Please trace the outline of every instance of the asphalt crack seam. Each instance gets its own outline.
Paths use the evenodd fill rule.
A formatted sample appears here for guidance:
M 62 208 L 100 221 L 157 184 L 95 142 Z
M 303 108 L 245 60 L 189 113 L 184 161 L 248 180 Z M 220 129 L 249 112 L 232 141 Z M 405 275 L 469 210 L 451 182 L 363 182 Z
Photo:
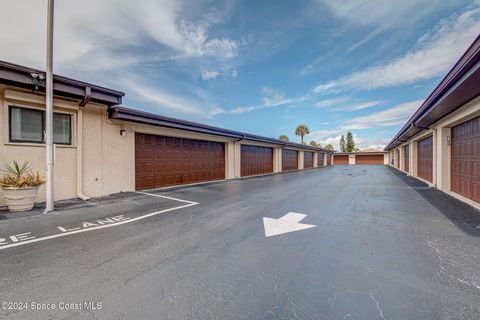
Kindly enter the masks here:
M 440 249 L 437 244 L 433 241 L 428 240 L 430 241 L 427 241 L 427 245 L 432 249 L 433 249 L 436 254 L 437 258 L 439 262 L 438 265 L 439 269 L 436 273 L 438 278 L 441 279 L 448 277 L 452 278 L 457 281 L 464 284 L 477 289 L 480 289 L 480 285 L 478 285 L 474 280 L 473 283 L 472 283 L 468 281 L 454 275 L 446 271 L 446 270 L 444 266 L 446 263 L 442 256 L 442 253 Z
M 383 313 L 383 311 L 380 305 L 380 303 L 377 299 L 374 294 L 375 294 L 373 291 L 371 294 L 370 292 L 370 297 L 376 304 L 376 308 L 379 313 L 380 317 L 383 319 L 385 319 Z

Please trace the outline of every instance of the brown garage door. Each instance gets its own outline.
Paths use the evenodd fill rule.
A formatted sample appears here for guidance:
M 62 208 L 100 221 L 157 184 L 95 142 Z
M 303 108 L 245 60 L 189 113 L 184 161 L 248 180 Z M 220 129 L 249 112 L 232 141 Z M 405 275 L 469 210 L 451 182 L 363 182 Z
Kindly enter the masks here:
M 319 166 L 319 167 L 324 165 L 324 156 L 325 154 L 321 152 L 319 152 L 318 155 L 317 162 L 317 166 Z
M 407 172 L 409 172 L 409 146 L 405 146 L 403 147 L 404 149 L 404 170 Z
M 384 156 L 382 155 L 355 155 L 355 164 L 360 165 L 380 165 L 384 164 Z
M 241 145 L 241 176 L 249 176 L 269 173 L 273 172 L 273 148 L 245 145 Z
M 347 155 L 334 155 L 334 165 L 338 165 L 349 164 L 349 156 Z
M 296 150 L 282 149 L 282 171 L 298 170 L 298 153 Z
M 198 140 L 135 133 L 135 179 L 136 189 L 143 189 L 198 182 L 223 179 L 225 178 L 225 152 L 223 143 Z
M 418 168 L 417 171 L 418 177 L 431 182 L 433 181 L 433 137 L 431 136 L 422 140 L 418 141 L 417 164 Z
M 452 128 L 451 137 L 452 141 L 451 158 L 451 190 L 457 193 L 475 201 L 480 203 L 480 117 L 479 117 L 463 123 Z
M 331 165 L 332 163 L 332 154 L 327 154 L 327 165 Z
M 313 152 L 304 152 L 304 168 L 312 168 L 313 166 Z

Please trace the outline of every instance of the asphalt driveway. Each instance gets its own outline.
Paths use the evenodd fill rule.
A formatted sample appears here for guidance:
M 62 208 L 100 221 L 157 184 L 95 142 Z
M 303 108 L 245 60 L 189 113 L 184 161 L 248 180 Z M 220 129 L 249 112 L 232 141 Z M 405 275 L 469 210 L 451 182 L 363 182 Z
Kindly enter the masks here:
M 0 310 L 0 318 L 10 319 L 402 319 L 480 319 L 480 212 L 391 168 L 383 166 L 337 166 L 170 190 L 116 195 L 105 201 L 94 201 L 84 206 L 68 206 L 55 214 L 28 216 L 0 221 L 0 302 L 18 302 Z M 316 227 L 265 238 L 263 218 L 280 218 L 290 211 L 307 215 L 301 222 Z M 45 307 L 50 310 L 32 310 Z

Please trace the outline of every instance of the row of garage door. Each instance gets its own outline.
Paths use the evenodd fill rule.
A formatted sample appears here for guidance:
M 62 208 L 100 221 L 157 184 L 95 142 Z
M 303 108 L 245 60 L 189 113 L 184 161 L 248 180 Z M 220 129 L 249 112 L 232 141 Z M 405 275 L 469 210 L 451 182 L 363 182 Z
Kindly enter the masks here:
M 459 124 L 451 129 L 451 168 L 450 172 L 451 184 L 451 190 L 459 194 L 480 203 L 480 116 L 469 121 Z M 433 153 L 433 137 L 429 136 L 417 142 L 417 176 L 429 182 L 433 182 L 433 172 L 434 168 Z M 403 146 L 404 158 L 404 169 L 406 172 L 410 171 L 409 155 L 410 151 L 408 146 Z
M 359 155 L 354 155 L 355 159 L 355 164 L 360 165 L 383 165 L 384 163 L 384 156 L 383 154 L 377 155 L 368 155 L 362 154 L 364 155 L 357 154 Z M 334 155 L 334 165 L 342 165 L 349 164 L 349 155 L 336 155 L 338 154 Z
M 176 185 L 225 179 L 225 144 L 220 142 L 161 136 L 136 133 L 135 138 L 135 181 L 136 189 L 144 189 Z M 241 145 L 241 176 L 250 176 L 270 173 L 274 172 L 273 159 L 273 148 L 247 145 Z M 282 149 L 282 171 L 298 170 L 298 150 Z M 304 151 L 304 168 L 313 168 L 314 153 Z M 319 152 L 317 166 L 323 166 L 324 154 Z M 330 157 L 327 157 L 327 164 L 331 164 Z
M 433 180 L 433 138 L 434 137 L 430 136 L 418 141 L 417 146 L 417 176 L 427 181 L 432 182 Z M 409 160 L 410 149 L 409 151 L 409 145 L 402 147 L 404 156 L 403 161 L 404 170 L 409 172 L 410 166 Z M 400 163 L 398 160 L 394 160 L 395 167 L 400 168 Z M 400 158 L 398 150 L 395 153 L 395 158 L 399 159 Z

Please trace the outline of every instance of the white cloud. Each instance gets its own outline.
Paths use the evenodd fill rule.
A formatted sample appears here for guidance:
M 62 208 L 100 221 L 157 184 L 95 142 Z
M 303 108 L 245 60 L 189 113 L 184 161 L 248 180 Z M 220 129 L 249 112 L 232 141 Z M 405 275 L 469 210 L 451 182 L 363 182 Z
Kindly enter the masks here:
M 196 1 L 170 0 L 144 0 L 140 1 L 120 0 L 64 0 L 56 2 L 55 11 L 54 72 L 105 85 L 118 87 L 129 95 L 130 91 L 136 96 L 161 106 L 181 113 L 198 114 L 198 110 L 207 115 L 215 114 L 219 109 L 197 96 L 193 102 L 191 91 L 173 93 L 164 88 L 157 90 L 151 86 L 153 70 L 150 65 L 161 66 L 157 62 L 167 61 L 177 65 L 179 70 L 196 73 L 199 65 L 214 66 L 228 70 L 232 70 L 239 48 L 243 43 L 218 32 L 217 25 L 225 22 L 228 9 L 222 5 L 212 6 L 203 5 Z M 0 28 L 6 32 L 0 32 L 0 42 L 5 50 L 0 50 L 0 59 L 11 62 L 43 69 L 45 61 L 45 46 L 47 1 L 27 0 L 4 0 L 2 4 L 2 18 L 0 22 Z M 208 68 L 202 75 L 207 78 L 214 78 L 217 71 Z M 131 75 L 138 81 L 125 83 L 120 79 Z M 161 76 L 168 82 L 176 81 L 166 73 Z M 142 89 L 137 83 L 145 83 L 150 85 Z M 159 78 L 154 74 L 155 81 Z M 197 105 L 205 106 L 198 109 Z
M 260 105 L 242 107 L 238 107 L 230 111 L 235 114 L 239 114 L 253 111 L 268 108 L 286 105 L 293 103 L 296 99 L 285 99 L 285 93 L 281 92 L 278 90 L 267 87 L 262 88 L 262 104 Z
M 365 109 L 380 105 L 381 104 L 385 102 L 380 100 L 379 100 L 376 100 L 372 101 L 364 102 L 360 103 L 356 103 L 338 107 L 333 110 L 340 111 L 356 111 Z
M 206 80 L 210 79 L 214 79 L 218 77 L 219 76 L 219 72 L 214 70 L 209 70 L 202 68 L 201 67 L 201 71 L 202 79 Z
M 120 55 L 126 56 L 126 52 L 119 52 L 120 48 L 141 49 L 136 51 L 149 51 L 156 45 L 163 46 L 163 51 L 171 56 L 194 57 L 206 56 L 226 59 L 236 57 L 238 48 L 237 41 L 224 37 L 210 37 L 209 32 L 212 20 L 187 21 L 185 17 L 190 7 L 184 1 L 168 0 L 145 0 L 134 2 L 127 0 L 116 0 L 113 6 L 110 0 L 66 0 L 56 2 L 55 13 L 55 61 L 59 67 L 75 64 L 80 67 L 85 62 L 91 63 L 100 52 L 108 53 L 112 57 Z M 17 1 L 13 0 L 2 3 L 2 19 L 0 23 L 2 30 L 12 30 L 0 33 L 0 41 L 4 47 L 9 49 L 0 51 L 0 59 L 40 67 L 44 64 L 46 9 L 46 1 L 28 0 Z M 157 56 L 158 47 L 151 52 L 151 56 Z M 18 16 L 22 16 L 22 23 L 18 23 Z M 106 68 L 109 63 L 103 63 Z
M 339 148 L 339 141 L 342 133 L 346 136 L 347 131 L 361 130 L 366 129 L 380 127 L 385 127 L 404 124 L 417 108 L 422 104 L 423 100 L 416 100 L 397 105 L 385 110 L 375 112 L 365 116 L 361 116 L 341 121 L 336 127 L 320 130 L 313 131 L 306 138 L 315 140 L 323 145 L 330 143 L 337 149 Z M 382 149 L 391 139 L 363 139 L 354 134 L 354 137 L 358 147 L 361 149 L 373 148 Z
M 361 39 L 349 47 L 346 51 L 351 51 L 367 43 L 383 32 L 390 29 L 399 28 L 405 29 L 406 27 L 415 28 L 416 24 L 435 12 L 445 7 L 452 6 L 453 3 L 441 0 L 411 0 L 395 1 L 373 0 L 346 0 L 342 1 L 330 0 L 319 0 L 337 17 L 345 21 L 355 28 L 359 26 L 366 26 L 375 28 Z
M 314 103 L 314 107 L 321 108 L 327 108 L 332 107 L 331 110 L 336 111 L 356 111 L 365 109 L 380 105 L 385 101 L 377 100 L 362 102 L 358 102 L 352 103 L 354 102 L 346 103 L 352 100 L 351 98 L 345 97 L 336 97 L 327 99 Z
M 201 76 L 203 80 L 206 80 L 215 79 L 219 77 L 228 77 L 234 79 L 238 77 L 238 72 L 236 68 L 228 66 L 221 66 L 217 69 L 211 69 L 203 67 L 200 68 Z
M 360 137 L 357 133 L 353 133 L 353 136 L 356 147 L 361 150 L 370 149 L 375 149 L 382 150 L 390 140 L 390 138 L 380 139 L 369 139 Z M 342 133 L 345 138 L 347 133 L 342 131 L 340 132 L 336 131 L 333 135 L 326 136 L 322 135 L 316 135 L 317 131 L 310 135 L 306 138 L 315 140 L 323 146 L 328 144 L 332 144 L 335 150 L 340 151 L 340 143 L 339 145 Z
M 341 135 L 336 135 L 338 136 L 329 137 L 322 139 L 316 140 L 321 146 L 325 146 L 329 144 L 332 144 L 335 150 L 339 150 L 340 149 L 339 144 L 340 138 L 341 140 Z
M 263 93 L 262 102 L 264 106 L 272 106 L 280 104 L 285 101 L 285 93 L 279 91 L 268 87 L 264 87 L 262 90 Z
M 335 93 L 340 91 L 338 88 L 337 83 L 335 82 L 329 82 L 329 83 L 317 85 L 313 90 L 313 92 L 317 94 L 328 93 Z
M 361 116 L 346 120 L 341 123 L 341 128 L 350 130 L 361 129 L 366 129 L 376 127 L 380 127 L 398 125 L 403 124 L 413 113 L 422 104 L 423 100 L 417 100 L 400 104 L 388 109 L 370 114 L 365 116 Z
M 207 55 L 216 56 L 224 58 L 232 58 L 237 56 L 237 49 L 238 45 L 234 40 L 223 38 L 219 39 L 213 39 L 205 42 L 201 51 L 200 50 L 200 54 Z
M 341 1 L 331 0 L 323 0 L 322 2 L 338 17 L 354 24 L 378 26 L 384 28 L 390 28 L 400 26 L 406 23 L 412 23 L 422 18 L 433 10 L 444 4 L 442 0 L 409 0 L 395 1 L 373 0 L 345 0 Z
M 199 103 L 197 98 L 189 98 L 175 95 L 157 88 L 149 86 L 147 84 L 136 81 L 133 77 L 123 79 L 123 83 L 130 88 L 132 94 L 136 99 L 150 103 L 151 103 L 161 110 L 168 110 L 188 115 L 200 116 L 209 118 L 224 112 L 223 109 L 211 104 L 206 105 Z
M 315 103 L 314 106 L 318 108 L 324 108 L 332 106 L 337 105 L 344 102 L 348 102 L 350 99 L 346 97 L 335 97 L 337 98 L 332 98 L 323 100 Z
M 422 80 L 426 80 L 446 73 L 477 36 L 480 29 L 480 9 L 476 8 L 465 12 L 454 18 L 444 20 L 431 32 L 421 37 L 414 49 L 387 64 L 375 66 L 346 76 L 340 79 L 318 85 L 313 89 L 315 93 L 336 92 L 346 88 L 354 88 L 367 90 L 385 87 L 392 87 L 400 85 L 411 84 Z M 394 16 L 402 16 L 397 14 Z

